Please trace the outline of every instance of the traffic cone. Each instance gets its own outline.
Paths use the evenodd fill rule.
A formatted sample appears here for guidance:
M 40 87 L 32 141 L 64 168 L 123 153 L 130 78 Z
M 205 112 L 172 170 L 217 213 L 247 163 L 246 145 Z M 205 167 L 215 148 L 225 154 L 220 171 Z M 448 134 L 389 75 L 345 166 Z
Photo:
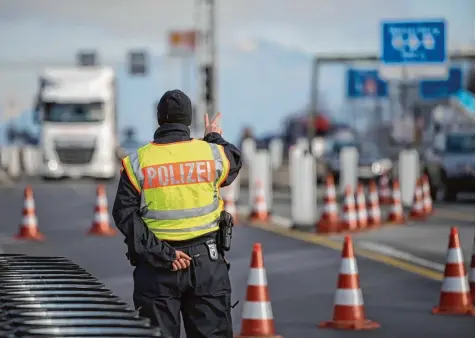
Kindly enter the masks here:
M 336 190 L 333 175 L 328 175 L 326 179 L 326 189 L 324 199 L 324 209 L 320 219 L 317 225 L 317 233 L 327 233 L 338 232 L 339 228 L 339 215 L 338 206 L 336 200 Z
M 425 213 L 425 214 L 430 215 L 433 213 L 433 202 L 432 200 L 430 187 L 429 180 L 428 176 L 426 174 L 422 176 L 422 182 L 423 202 L 423 209 Z
M 377 186 L 374 180 L 371 180 L 369 184 L 369 225 L 372 226 L 377 226 L 381 224 L 382 222 L 382 218 L 380 206 Z
M 390 188 L 390 183 L 389 178 L 387 173 L 385 173 L 380 177 L 379 184 L 379 196 L 380 204 L 384 205 L 388 205 L 392 204 L 392 192 Z
M 398 180 L 394 180 L 392 184 L 393 188 L 392 197 L 392 204 L 391 209 L 388 216 L 388 220 L 386 220 L 390 223 L 397 224 L 403 224 L 405 223 L 405 219 L 403 211 L 403 206 L 401 200 L 401 194 L 399 182 Z
M 475 244 L 473 239 L 473 252 L 469 269 L 469 274 L 468 279 L 470 290 L 472 301 L 473 306 L 475 303 L 475 253 L 474 248 Z
M 24 190 L 24 202 L 22 214 L 23 214 L 22 221 L 19 227 L 19 233 L 15 237 L 15 239 L 28 240 L 35 240 L 39 241 L 44 240 L 45 236 L 39 231 L 38 226 L 38 222 L 36 214 L 35 203 L 31 186 L 27 186 Z
M 457 228 L 453 227 L 450 232 L 447 256 L 443 283 L 441 289 L 439 305 L 432 310 L 433 315 L 434 314 L 467 315 L 473 315 L 475 314 L 471 299 L 469 286 L 465 269 L 463 256 L 460 244 L 459 236 Z
M 268 291 L 267 280 L 263 257 L 262 248 L 260 243 L 255 243 L 252 251 L 249 276 L 245 302 L 243 306 L 242 319 L 242 324 L 240 334 L 235 338 L 262 337 L 270 337 L 281 338 L 281 336 L 276 335 L 274 321 L 270 299 Z
M 426 214 L 423 208 L 423 200 L 422 187 L 422 183 L 421 179 L 417 179 L 414 196 L 414 202 L 411 210 L 409 216 L 410 219 L 415 220 L 422 220 L 426 219 Z
M 364 229 L 368 227 L 368 217 L 366 201 L 364 187 L 363 185 L 359 183 L 357 189 L 356 197 L 357 211 L 358 225 L 359 229 Z
M 357 216 L 355 208 L 355 202 L 354 197 L 351 186 L 346 186 L 345 191 L 345 198 L 344 202 L 343 219 L 341 222 L 340 229 L 344 231 L 355 231 L 358 227 Z
M 263 183 L 258 179 L 255 186 L 255 202 L 251 213 L 249 217 L 251 220 L 256 221 L 264 222 L 268 221 L 269 217 L 269 212 L 267 206 L 265 195 L 265 191 Z
M 235 223 L 236 223 L 238 219 L 237 214 L 236 204 L 235 203 L 234 198 L 228 195 L 224 196 L 223 199 L 225 212 L 226 210 L 233 218 Z
M 342 253 L 342 257 L 339 274 L 337 288 L 334 298 L 334 306 L 333 319 L 330 321 L 326 321 L 319 324 L 320 328 L 328 328 L 354 330 L 367 330 L 379 328 L 380 324 L 365 318 L 365 313 L 362 292 L 360 286 L 360 280 L 351 238 L 348 234 L 345 238 Z
M 97 187 L 97 197 L 96 204 L 95 208 L 94 221 L 88 233 L 88 234 L 92 235 L 107 236 L 112 236 L 116 234 L 116 230 L 110 226 L 108 210 L 108 206 L 106 192 L 105 188 L 102 184 Z

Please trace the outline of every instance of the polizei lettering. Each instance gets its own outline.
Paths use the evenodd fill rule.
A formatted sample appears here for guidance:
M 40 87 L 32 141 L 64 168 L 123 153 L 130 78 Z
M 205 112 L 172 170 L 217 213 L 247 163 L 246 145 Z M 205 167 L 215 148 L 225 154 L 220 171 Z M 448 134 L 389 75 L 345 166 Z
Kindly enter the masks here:
M 162 187 L 191 184 L 208 183 L 214 182 L 216 178 L 215 165 L 214 161 L 210 160 L 205 160 L 203 161 L 184 162 L 155 165 L 143 168 L 144 180 L 144 189 L 150 189 Z

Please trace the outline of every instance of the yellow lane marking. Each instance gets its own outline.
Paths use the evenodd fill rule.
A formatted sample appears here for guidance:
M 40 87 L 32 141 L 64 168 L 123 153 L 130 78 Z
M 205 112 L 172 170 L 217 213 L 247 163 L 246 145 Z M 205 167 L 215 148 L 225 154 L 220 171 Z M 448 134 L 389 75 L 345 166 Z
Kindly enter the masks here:
M 409 272 L 419 275 L 432 280 L 441 281 L 443 280 L 443 275 L 439 272 L 426 268 L 389 256 L 372 251 L 355 247 L 354 246 L 354 251 L 357 255 Z M 342 242 L 333 240 L 316 234 L 293 230 L 286 229 L 272 224 L 263 224 L 252 222 L 248 226 L 257 228 L 309 243 L 319 245 L 340 251 L 342 248 Z
M 435 216 L 438 217 L 446 218 L 458 221 L 474 222 L 475 220 L 474 209 L 473 210 L 463 211 L 450 210 L 445 208 L 436 208 L 435 211 Z

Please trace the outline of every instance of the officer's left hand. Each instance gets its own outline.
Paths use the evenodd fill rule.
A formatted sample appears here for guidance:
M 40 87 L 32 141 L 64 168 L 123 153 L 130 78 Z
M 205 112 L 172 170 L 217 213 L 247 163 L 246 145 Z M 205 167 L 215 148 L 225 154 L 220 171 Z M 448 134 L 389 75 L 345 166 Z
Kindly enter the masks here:
M 177 250 L 176 253 L 176 258 L 172 263 L 172 270 L 175 271 L 176 271 L 188 268 L 190 265 L 191 257 L 181 251 Z

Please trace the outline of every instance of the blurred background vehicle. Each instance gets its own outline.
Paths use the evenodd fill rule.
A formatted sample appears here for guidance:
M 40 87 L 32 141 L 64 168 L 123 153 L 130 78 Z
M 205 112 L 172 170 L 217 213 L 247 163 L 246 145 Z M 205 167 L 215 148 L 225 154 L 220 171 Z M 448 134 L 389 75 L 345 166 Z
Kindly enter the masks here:
M 463 192 L 470 193 L 474 193 L 475 185 L 475 135 L 474 130 L 472 132 L 464 131 L 456 131 L 440 134 L 434 146 L 428 149 L 425 158 L 425 169 L 429 177 L 432 196 L 435 200 L 440 192 L 446 201 L 456 201 L 458 193 Z

